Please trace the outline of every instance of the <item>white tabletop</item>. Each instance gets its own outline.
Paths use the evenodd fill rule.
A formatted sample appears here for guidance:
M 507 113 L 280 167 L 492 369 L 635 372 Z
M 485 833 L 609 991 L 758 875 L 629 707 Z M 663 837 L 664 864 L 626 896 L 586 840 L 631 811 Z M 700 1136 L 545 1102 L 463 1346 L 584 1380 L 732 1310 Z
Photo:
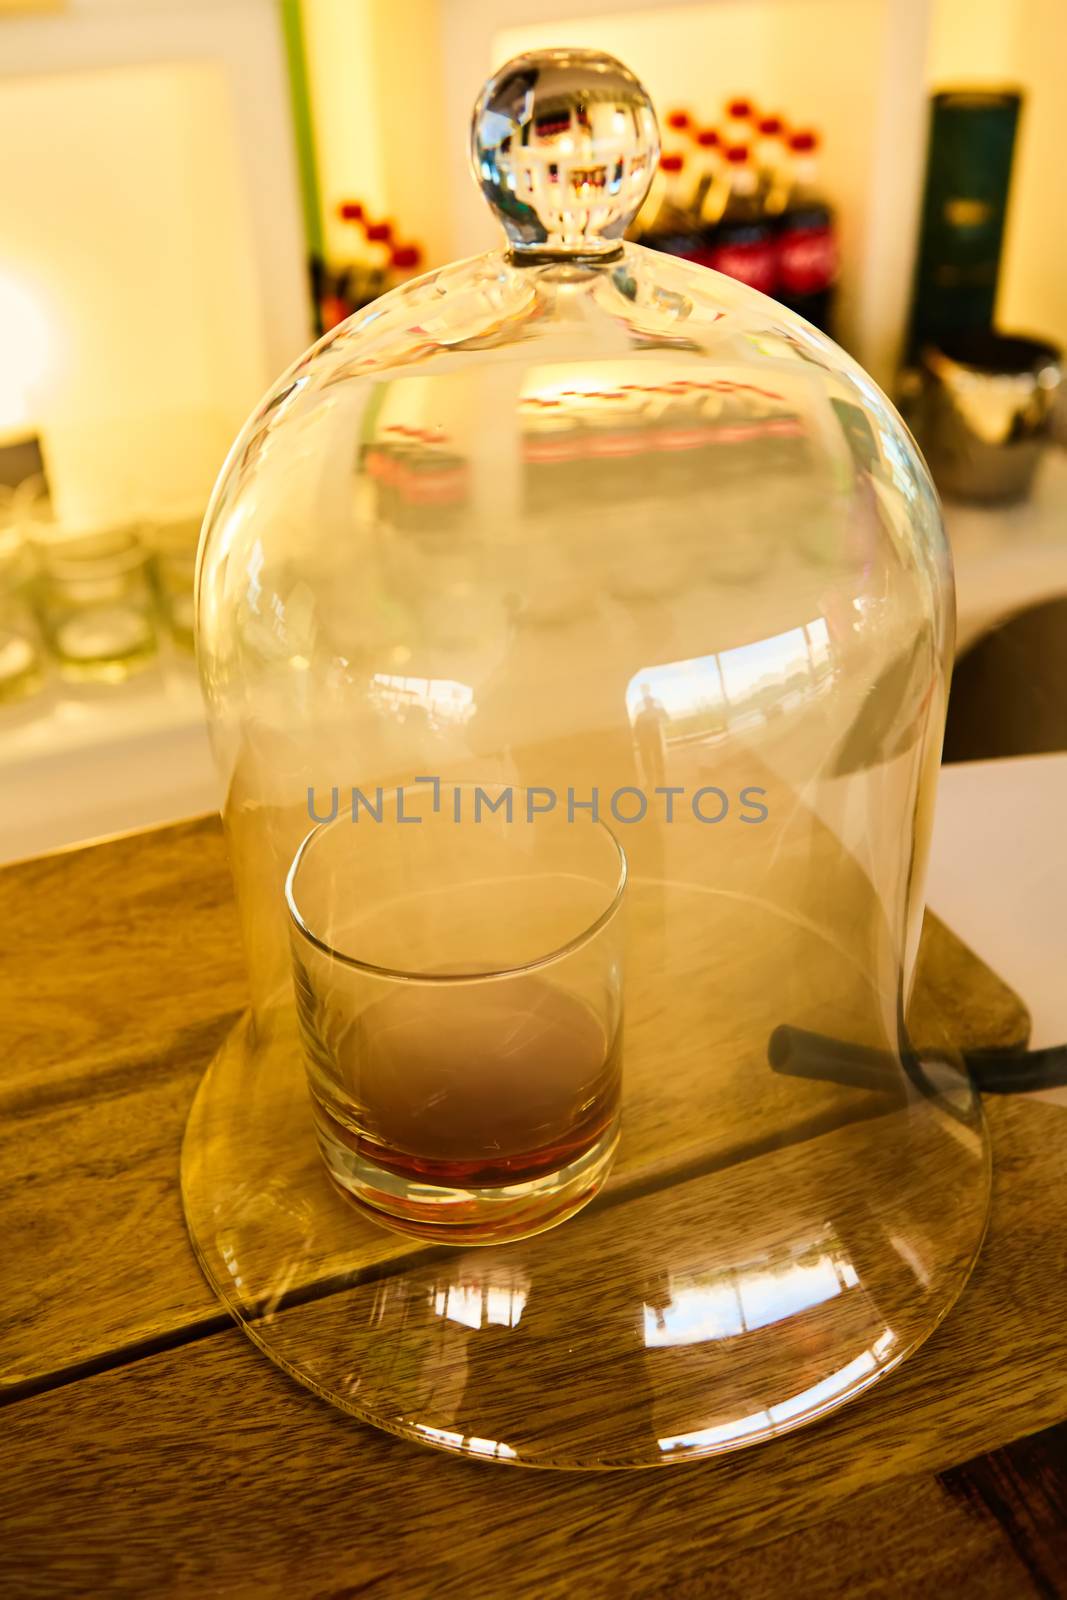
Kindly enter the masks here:
M 1067 1045 L 1067 755 L 1057 754 L 953 765 L 942 769 L 927 889 L 927 902 L 1023 999 L 1032 1014 L 1032 1046 Z M 1067 1088 L 1044 1093 L 1041 1097 L 1067 1106 Z
M 1019 505 L 984 507 L 946 501 L 943 516 L 954 558 L 957 598 L 957 654 L 962 652 L 993 624 L 1045 599 L 1067 594 L 1067 450 L 1049 450 L 1041 462 L 1031 497 Z

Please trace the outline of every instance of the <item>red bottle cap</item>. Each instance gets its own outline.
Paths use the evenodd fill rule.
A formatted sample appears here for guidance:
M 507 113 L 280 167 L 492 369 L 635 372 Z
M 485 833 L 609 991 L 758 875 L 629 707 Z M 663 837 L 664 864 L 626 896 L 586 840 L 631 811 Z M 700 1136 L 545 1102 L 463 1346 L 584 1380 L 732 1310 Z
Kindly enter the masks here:
M 669 173 L 677 173 L 683 170 L 684 166 L 684 159 L 681 155 L 675 154 L 666 154 L 661 156 L 659 164 L 662 171 Z
M 690 113 L 679 108 L 668 113 L 666 119 L 667 126 L 676 130 L 683 130 L 688 129 L 691 123 Z
M 784 131 L 784 121 L 780 116 L 770 115 L 761 118 L 758 123 L 758 129 L 761 135 L 772 137 L 781 136 Z
M 743 120 L 751 118 L 755 115 L 754 104 L 747 98 L 736 98 L 727 103 L 727 115 L 733 120 Z
M 387 221 L 367 225 L 366 234 L 368 240 L 374 242 L 390 242 L 392 235 L 392 224 Z
M 326 295 L 320 303 L 320 314 L 324 332 L 328 332 L 340 325 L 351 313 L 352 308 L 342 296 Z
M 743 145 L 734 145 L 727 148 L 726 153 L 726 160 L 732 165 L 739 165 L 746 164 L 750 158 L 750 153 L 748 147 Z
M 714 128 L 705 128 L 699 130 L 696 136 L 697 142 L 701 147 L 708 148 L 718 147 L 721 143 L 720 133 Z
M 338 214 L 342 220 L 355 222 L 363 220 L 364 214 L 364 209 L 361 203 L 354 201 L 342 201 L 338 207 Z
M 399 245 L 394 248 L 391 259 L 392 265 L 398 269 L 405 270 L 416 268 L 422 263 L 422 253 L 419 247 L 415 245 Z
M 789 149 L 798 153 L 806 153 L 818 149 L 819 140 L 818 135 L 812 130 L 803 130 L 795 133 L 789 139 Z

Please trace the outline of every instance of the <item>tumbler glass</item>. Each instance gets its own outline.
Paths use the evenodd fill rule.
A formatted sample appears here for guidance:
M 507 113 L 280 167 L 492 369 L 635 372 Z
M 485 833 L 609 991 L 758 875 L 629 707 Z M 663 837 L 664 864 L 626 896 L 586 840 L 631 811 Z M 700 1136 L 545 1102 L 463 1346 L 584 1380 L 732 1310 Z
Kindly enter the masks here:
M 60 531 L 39 543 L 41 618 L 44 632 L 63 677 L 75 681 L 120 682 L 150 663 L 158 650 L 152 594 L 147 572 L 147 555 L 133 525 L 118 525 L 86 531 Z
M 607 826 L 542 790 L 434 782 L 387 790 L 332 792 L 332 818 L 309 831 L 292 864 L 286 884 L 298 1016 L 319 1143 L 331 1179 L 377 1221 L 404 1234 L 462 1244 L 492 1243 L 537 1233 L 572 1214 L 596 1193 L 608 1171 L 618 1140 L 621 1090 L 622 905 L 627 873 L 624 853 Z
M 27 698 L 40 690 L 44 682 L 43 657 L 38 626 L 32 604 L 33 558 L 14 519 L 10 496 L 4 494 L 0 504 L 0 706 Z
M 194 582 L 196 557 L 202 518 L 202 507 L 190 506 L 152 515 L 147 519 L 145 541 L 152 554 L 154 574 L 160 609 L 167 623 L 173 640 L 178 648 L 191 654 L 194 649 Z

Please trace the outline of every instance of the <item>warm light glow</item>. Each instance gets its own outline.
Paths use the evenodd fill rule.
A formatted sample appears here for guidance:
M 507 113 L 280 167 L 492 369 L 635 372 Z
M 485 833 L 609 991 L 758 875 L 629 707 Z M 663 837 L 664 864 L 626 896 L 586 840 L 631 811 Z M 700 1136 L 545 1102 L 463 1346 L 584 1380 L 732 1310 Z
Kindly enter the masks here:
M 16 279 L 0 268 L 0 433 L 31 428 L 33 424 L 33 394 L 47 372 L 50 350 L 49 326 L 42 307 L 33 294 Z
M 73 525 L 123 518 L 147 504 L 203 501 L 234 433 L 266 382 L 264 324 L 243 160 L 225 70 L 217 63 L 196 61 L 0 77 L 0 147 L 13 156 L 0 164 L 0 428 L 30 427 L 39 435 L 57 517 Z

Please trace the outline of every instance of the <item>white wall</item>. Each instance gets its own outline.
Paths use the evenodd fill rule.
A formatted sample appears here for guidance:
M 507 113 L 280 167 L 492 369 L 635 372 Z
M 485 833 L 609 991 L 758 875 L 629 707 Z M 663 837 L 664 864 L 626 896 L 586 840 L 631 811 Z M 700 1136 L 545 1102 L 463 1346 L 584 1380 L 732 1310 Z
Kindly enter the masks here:
M 454 254 L 446 189 L 444 185 L 445 155 L 442 137 L 444 94 L 440 45 L 443 16 L 439 0 L 304 0 L 305 40 L 321 183 L 327 256 L 341 261 L 351 254 L 356 236 L 337 220 L 338 202 L 355 198 L 369 207 L 376 221 L 388 214 L 405 242 L 418 242 L 426 252 L 428 264 L 440 264 Z
M 74 0 L 56 15 L 0 17 L 0 372 L 0 426 L 40 425 L 63 505 L 75 518 L 114 510 L 148 483 L 166 499 L 198 494 L 216 471 L 232 435 L 265 387 L 309 342 L 308 294 L 284 56 L 274 0 Z
M 36 308 L 41 336 L 25 389 L 25 422 L 39 427 L 63 515 L 121 512 L 139 497 L 138 479 L 172 475 L 175 454 L 187 463 L 194 481 L 216 469 L 235 430 L 269 378 L 259 324 L 263 313 L 246 203 L 236 164 L 232 123 L 223 76 L 214 65 L 203 64 L 113 69 L 0 82 L 0 148 L 18 155 L 0 165 L 0 279 L 17 282 Z

